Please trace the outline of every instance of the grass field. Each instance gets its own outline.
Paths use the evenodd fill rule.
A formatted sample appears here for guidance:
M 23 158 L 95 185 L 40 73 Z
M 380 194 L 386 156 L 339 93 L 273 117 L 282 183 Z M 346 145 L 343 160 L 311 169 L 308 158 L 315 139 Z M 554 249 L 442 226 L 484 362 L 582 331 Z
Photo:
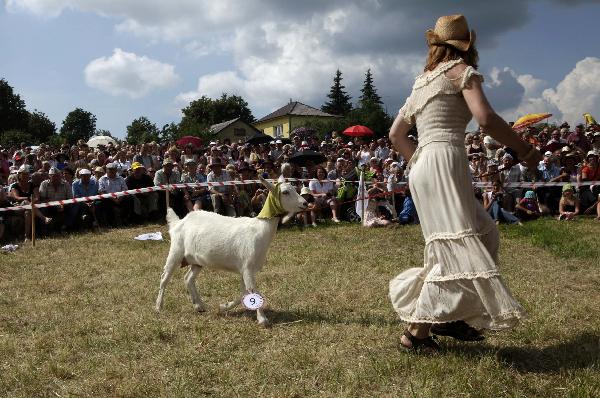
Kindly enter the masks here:
M 217 305 L 234 297 L 239 286 L 236 275 L 203 270 L 197 282 L 209 310 L 206 314 L 195 314 L 182 282 L 183 270 L 178 270 L 168 288 L 163 311 L 159 315 L 152 310 L 169 242 L 134 242 L 136 234 L 160 230 L 168 238 L 165 226 L 149 226 L 39 241 L 35 248 L 25 246 L 13 254 L 0 255 L 0 397 L 126 396 L 149 397 L 211 396 L 324 397 L 600 397 L 600 223 L 589 219 L 569 223 L 544 220 L 522 226 L 502 227 L 501 269 L 509 287 L 529 312 L 530 318 L 513 331 L 488 334 L 485 344 L 459 343 L 443 338 L 444 354 L 438 357 L 424 357 L 402 352 L 397 345 L 402 328 L 387 298 L 388 281 L 403 269 L 422 265 L 423 242 L 419 226 L 394 229 L 366 229 L 346 223 L 302 231 L 294 227 L 280 230 L 272 247 L 264 271 L 258 276 L 259 287 L 268 300 L 267 314 L 274 324 L 271 329 L 259 329 L 251 312 L 242 309 L 218 316 Z

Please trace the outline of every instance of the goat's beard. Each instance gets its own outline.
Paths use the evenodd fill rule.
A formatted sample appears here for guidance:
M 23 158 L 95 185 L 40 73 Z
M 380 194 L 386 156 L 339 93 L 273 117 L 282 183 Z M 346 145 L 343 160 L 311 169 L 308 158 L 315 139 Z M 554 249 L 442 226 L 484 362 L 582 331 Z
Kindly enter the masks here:
M 295 214 L 293 213 L 286 213 L 282 218 L 282 224 L 284 224 L 288 222 L 289 220 L 293 218 Z

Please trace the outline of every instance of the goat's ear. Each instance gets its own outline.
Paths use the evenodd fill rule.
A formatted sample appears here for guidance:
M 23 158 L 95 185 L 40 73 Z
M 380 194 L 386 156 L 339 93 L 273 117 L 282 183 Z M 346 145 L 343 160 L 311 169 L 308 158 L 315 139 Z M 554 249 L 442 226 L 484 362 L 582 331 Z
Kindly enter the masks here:
M 264 179 L 259 173 L 258 178 L 267 189 L 269 189 L 269 191 L 274 191 L 274 185 L 265 179 Z
M 294 217 L 294 214 L 292 213 L 286 213 L 282 218 L 282 224 L 284 224 L 288 222 L 288 221 Z

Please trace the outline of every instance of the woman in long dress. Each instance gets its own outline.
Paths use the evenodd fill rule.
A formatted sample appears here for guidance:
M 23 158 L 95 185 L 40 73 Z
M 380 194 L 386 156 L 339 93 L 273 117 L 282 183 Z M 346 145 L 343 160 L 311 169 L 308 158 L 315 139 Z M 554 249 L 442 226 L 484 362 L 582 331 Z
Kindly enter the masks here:
M 390 282 L 390 296 L 394 309 L 409 326 L 399 340 L 404 349 L 435 352 L 441 349 L 429 333 L 446 335 L 465 340 L 479 340 L 483 338 L 478 331 L 485 329 L 497 330 L 511 328 L 527 315 L 504 283 L 496 266 L 499 244 L 499 235 L 495 224 L 474 196 L 467 156 L 464 145 L 466 127 L 472 116 L 495 139 L 514 149 L 532 170 L 542 157 L 536 148 L 520 139 L 489 105 L 482 90 L 483 77 L 476 71 L 478 55 L 474 46 L 475 32 L 469 30 L 466 19 L 461 15 L 439 17 L 434 29 L 426 32 L 429 51 L 424 73 L 416 78 L 411 95 L 401 109 L 390 130 L 390 138 L 394 146 L 409 162 L 409 187 L 419 215 L 425 241 L 424 267 L 405 270 Z M 406 134 L 415 122 L 419 133 L 419 141 L 416 148 Z

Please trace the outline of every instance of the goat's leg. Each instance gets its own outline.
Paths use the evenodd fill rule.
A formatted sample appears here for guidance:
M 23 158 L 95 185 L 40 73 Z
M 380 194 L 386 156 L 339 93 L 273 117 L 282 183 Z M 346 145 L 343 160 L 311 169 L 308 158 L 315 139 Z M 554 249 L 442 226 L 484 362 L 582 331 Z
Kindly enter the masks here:
M 243 280 L 247 292 L 252 292 L 260 294 L 256 288 L 255 276 L 253 272 L 248 269 L 248 267 L 242 272 Z M 263 309 L 261 308 L 257 310 L 256 309 L 257 317 L 258 324 L 264 327 L 270 326 L 270 323 L 265 314 Z
M 155 307 L 156 311 L 160 311 L 162 305 L 164 294 L 165 289 L 174 271 L 181 262 L 183 257 L 183 253 L 179 253 L 177 250 L 173 250 L 173 245 L 167 257 L 166 263 L 162 274 L 160 284 L 159 291 Z
M 240 294 L 238 298 L 232 301 L 222 304 L 220 304 L 219 309 L 220 312 L 225 312 L 230 310 L 236 307 L 241 303 L 242 299 L 246 292 L 246 287 L 243 278 L 242 278 L 240 282 Z
M 203 312 L 207 310 L 198 292 L 196 287 L 195 280 L 201 268 L 197 265 L 191 265 L 184 277 L 184 281 L 192 300 L 193 305 L 194 309 L 198 312 Z

